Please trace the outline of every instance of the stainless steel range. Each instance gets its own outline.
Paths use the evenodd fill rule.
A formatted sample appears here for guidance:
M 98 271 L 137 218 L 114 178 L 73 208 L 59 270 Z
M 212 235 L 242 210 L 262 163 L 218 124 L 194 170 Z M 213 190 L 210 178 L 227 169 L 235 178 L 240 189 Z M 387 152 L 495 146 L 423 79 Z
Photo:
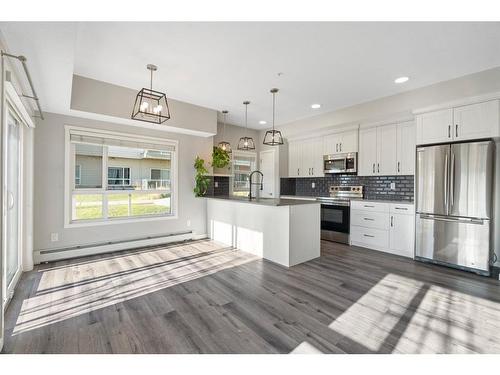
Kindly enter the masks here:
M 353 198 L 363 198 L 363 186 L 332 185 L 329 188 L 330 197 L 318 197 L 317 199 L 321 204 L 321 239 L 349 244 L 350 220 L 350 200 Z

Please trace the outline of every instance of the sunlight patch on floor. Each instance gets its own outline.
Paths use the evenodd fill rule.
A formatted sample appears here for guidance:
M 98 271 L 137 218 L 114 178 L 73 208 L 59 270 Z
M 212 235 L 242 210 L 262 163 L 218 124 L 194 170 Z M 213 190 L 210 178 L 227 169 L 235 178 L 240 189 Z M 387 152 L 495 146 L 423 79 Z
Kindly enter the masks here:
M 477 352 L 479 348 L 489 347 L 492 352 L 500 352 L 500 347 L 493 338 L 497 336 L 500 329 L 500 324 L 491 311 L 500 311 L 500 304 L 435 285 L 429 285 L 413 279 L 389 273 L 375 285 L 339 317 L 329 325 L 330 329 L 363 346 L 373 352 L 384 353 L 470 353 Z M 471 316 L 482 318 L 480 325 L 472 323 Z
M 301 342 L 295 349 L 294 348 L 290 354 L 323 354 L 321 351 L 311 344 L 306 341 Z
M 43 273 L 35 295 L 23 301 L 13 334 L 18 334 L 33 329 L 74 317 L 79 315 L 182 283 L 256 260 L 256 257 L 235 250 L 217 242 L 207 240 L 179 245 L 174 247 L 156 248 L 146 252 L 127 254 L 119 257 L 111 256 L 100 261 L 73 265 L 40 271 Z

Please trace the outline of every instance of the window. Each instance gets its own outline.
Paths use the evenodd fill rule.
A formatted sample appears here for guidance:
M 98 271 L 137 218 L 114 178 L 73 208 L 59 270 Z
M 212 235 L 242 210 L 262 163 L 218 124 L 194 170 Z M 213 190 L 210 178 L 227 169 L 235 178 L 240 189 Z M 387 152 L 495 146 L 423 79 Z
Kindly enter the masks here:
M 111 188 L 123 186 L 130 186 L 130 168 L 126 167 L 108 167 L 108 187 Z
M 81 184 L 81 165 L 76 165 L 75 168 L 75 185 L 77 185 L 77 186 Z
M 232 189 L 232 195 L 241 196 L 248 196 L 249 191 L 250 187 L 249 180 L 250 173 L 256 169 L 256 154 L 251 152 L 241 152 L 233 151 L 232 168 L 233 173 L 232 180 L 233 178 Z
M 126 136 L 109 132 L 103 133 L 67 126 L 68 140 L 67 147 L 68 167 L 74 165 L 74 184 L 68 184 L 68 190 L 67 223 L 72 224 L 84 224 L 90 222 L 109 222 L 135 218 L 175 217 L 175 197 L 176 189 L 172 182 L 176 165 L 176 155 L 177 141 L 161 141 L 147 137 Z

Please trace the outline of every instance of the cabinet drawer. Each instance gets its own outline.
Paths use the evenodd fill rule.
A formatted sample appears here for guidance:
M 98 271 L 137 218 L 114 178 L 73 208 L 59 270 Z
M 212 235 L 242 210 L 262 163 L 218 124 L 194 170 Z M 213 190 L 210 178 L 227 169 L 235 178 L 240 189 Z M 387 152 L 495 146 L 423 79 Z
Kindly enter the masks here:
M 369 228 L 382 229 L 386 230 L 389 229 L 389 216 L 387 213 L 361 210 L 351 210 L 351 225 L 365 227 Z
M 390 212 L 393 214 L 403 214 L 414 215 L 414 205 L 412 204 L 400 204 L 392 203 L 394 204 L 390 204 Z
M 380 250 L 385 249 L 389 247 L 389 231 L 385 230 L 371 228 L 367 228 L 358 226 L 351 226 L 351 241 L 353 245 L 357 245 L 364 246 L 375 249 Z
M 389 205 L 388 203 L 380 202 L 379 202 L 355 200 L 351 201 L 351 209 L 354 210 L 360 210 L 378 212 L 383 212 L 388 213 L 389 211 Z

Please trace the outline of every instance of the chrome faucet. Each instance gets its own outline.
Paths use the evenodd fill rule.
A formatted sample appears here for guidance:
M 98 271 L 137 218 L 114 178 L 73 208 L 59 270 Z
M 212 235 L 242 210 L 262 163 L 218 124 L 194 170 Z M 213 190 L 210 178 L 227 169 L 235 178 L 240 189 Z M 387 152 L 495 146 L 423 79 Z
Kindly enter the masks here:
M 260 190 L 263 190 L 263 174 L 261 171 L 257 170 L 256 170 L 252 172 L 251 173 L 249 177 L 249 194 L 248 196 L 250 201 L 252 198 L 252 185 L 260 185 Z M 253 174 L 254 174 L 257 173 L 261 175 L 261 179 L 260 183 L 253 183 L 252 180 Z

